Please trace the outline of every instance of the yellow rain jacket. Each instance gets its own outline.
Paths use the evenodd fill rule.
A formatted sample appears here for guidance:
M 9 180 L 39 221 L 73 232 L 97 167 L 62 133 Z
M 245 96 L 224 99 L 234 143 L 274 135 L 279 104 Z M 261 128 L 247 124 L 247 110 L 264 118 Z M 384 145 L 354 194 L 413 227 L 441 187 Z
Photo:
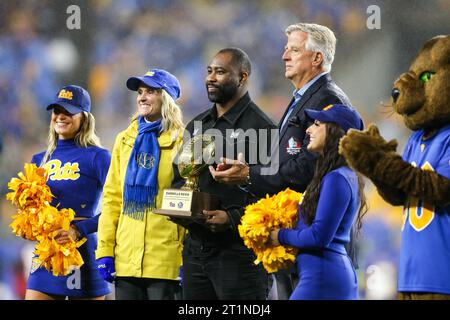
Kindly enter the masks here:
M 134 120 L 127 129 L 118 134 L 116 138 L 109 170 L 104 186 L 101 213 L 98 226 L 98 246 L 96 252 L 96 259 L 107 256 L 114 257 L 116 276 L 165 279 L 177 280 L 179 273 L 179 269 L 182 260 L 181 255 L 183 241 L 185 233 L 185 229 L 174 223 L 168 221 L 166 217 L 152 213 L 147 213 L 142 221 L 133 219 L 121 213 L 123 202 L 122 198 L 125 176 L 129 159 L 137 134 L 138 121 Z M 173 178 L 172 161 L 182 142 L 182 131 L 172 131 L 162 132 L 158 139 L 160 150 L 160 158 L 158 170 L 158 193 L 156 199 L 156 207 L 161 208 L 163 189 L 170 188 Z

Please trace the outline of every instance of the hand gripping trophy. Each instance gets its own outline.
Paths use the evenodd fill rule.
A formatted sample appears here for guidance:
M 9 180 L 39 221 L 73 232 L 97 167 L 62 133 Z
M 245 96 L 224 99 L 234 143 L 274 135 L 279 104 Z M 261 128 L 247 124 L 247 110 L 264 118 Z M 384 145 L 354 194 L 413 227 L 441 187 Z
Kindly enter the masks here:
M 219 201 L 216 195 L 200 192 L 198 182 L 199 176 L 204 169 L 213 162 L 215 154 L 215 146 L 214 137 L 209 135 L 197 135 L 192 138 L 186 143 L 183 146 L 177 157 L 177 165 L 180 174 L 186 181 L 181 189 L 164 189 L 163 198 L 161 208 L 154 211 L 154 213 L 160 214 L 172 217 L 199 220 L 203 218 L 203 210 L 214 210 L 219 208 Z

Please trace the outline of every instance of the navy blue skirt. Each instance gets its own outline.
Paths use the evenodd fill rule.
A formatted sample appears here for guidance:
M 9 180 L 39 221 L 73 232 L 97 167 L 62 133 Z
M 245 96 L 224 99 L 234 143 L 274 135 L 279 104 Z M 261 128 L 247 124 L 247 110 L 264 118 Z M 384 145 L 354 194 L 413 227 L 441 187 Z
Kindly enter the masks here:
M 35 290 L 41 292 L 53 295 L 59 295 L 73 297 L 94 297 L 106 295 L 110 292 L 107 282 L 100 275 L 97 268 L 97 263 L 95 259 L 95 251 L 97 244 L 97 239 L 96 232 L 87 236 L 87 241 L 78 249 L 85 263 L 78 269 L 73 270 L 68 276 L 55 276 L 43 267 L 40 267 L 33 261 L 27 285 L 27 289 Z

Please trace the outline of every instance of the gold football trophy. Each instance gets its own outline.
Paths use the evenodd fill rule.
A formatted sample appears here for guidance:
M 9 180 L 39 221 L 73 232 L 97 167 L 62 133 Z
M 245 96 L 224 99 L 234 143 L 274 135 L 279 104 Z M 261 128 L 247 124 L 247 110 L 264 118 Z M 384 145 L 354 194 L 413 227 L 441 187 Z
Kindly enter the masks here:
M 215 145 L 213 136 L 205 135 L 197 135 L 190 139 L 183 147 L 178 155 L 178 169 L 181 177 L 187 180 L 181 189 L 164 189 L 163 198 L 161 208 L 154 211 L 154 213 L 176 218 L 184 218 L 198 220 L 204 219 L 203 210 L 214 210 L 219 209 L 219 201 L 218 196 L 199 191 L 198 180 L 201 173 L 208 165 L 212 163 L 215 155 Z

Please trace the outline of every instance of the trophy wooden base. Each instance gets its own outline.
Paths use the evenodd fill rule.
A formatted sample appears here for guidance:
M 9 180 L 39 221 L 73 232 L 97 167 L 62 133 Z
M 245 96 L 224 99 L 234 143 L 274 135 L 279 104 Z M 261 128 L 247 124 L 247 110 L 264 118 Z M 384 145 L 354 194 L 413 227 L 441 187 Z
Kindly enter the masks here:
M 164 191 L 162 204 L 161 208 L 153 211 L 156 214 L 164 215 L 170 217 L 196 220 L 200 220 L 204 219 L 203 210 L 218 210 L 220 203 L 217 195 L 190 190 L 176 189 L 165 189 Z

